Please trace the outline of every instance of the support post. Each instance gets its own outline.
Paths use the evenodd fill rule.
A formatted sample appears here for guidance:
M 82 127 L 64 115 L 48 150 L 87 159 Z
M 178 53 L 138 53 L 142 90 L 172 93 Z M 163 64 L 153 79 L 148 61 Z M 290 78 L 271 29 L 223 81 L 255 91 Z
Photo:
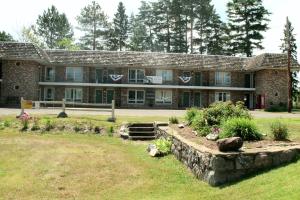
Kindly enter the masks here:
M 63 97 L 62 102 L 62 112 L 65 113 L 66 103 L 65 99 Z
M 24 115 L 24 110 L 23 103 L 24 99 L 25 98 L 21 97 L 21 103 L 20 101 L 21 105 L 21 110 L 20 117 L 23 113 Z
M 115 120 L 115 100 L 112 100 L 112 119 Z

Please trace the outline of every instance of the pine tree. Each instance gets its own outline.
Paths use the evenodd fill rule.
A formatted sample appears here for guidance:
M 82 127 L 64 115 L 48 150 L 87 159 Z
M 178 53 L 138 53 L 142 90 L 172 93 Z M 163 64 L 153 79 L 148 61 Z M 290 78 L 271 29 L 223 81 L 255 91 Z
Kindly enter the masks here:
M 254 49 L 263 49 L 263 46 L 261 45 L 263 37 L 262 33 L 268 29 L 268 24 L 266 23 L 270 20 L 266 17 L 271 14 L 266 10 L 262 4 L 262 0 L 231 0 L 227 3 L 227 7 L 228 21 L 229 21 L 228 25 L 230 29 L 231 39 L 230 37 L 231 43 L 231 48 L 234 53 L 239 53 L 244 54 L 248 57 L 252 56 Z
M 14 41 L 13 37 L 8 33 L 7 33 L 4 31 L 1 32 L 0 30 L 0 41 Z
M 187 52 L 187 42 L 185 38 L 186 30 L 186 19 L 184 15 L 184 7 L 181 0 L 173 0 L 171 6 L 171 17 L 173 26 L 172 27 L 172 31 L 171 50 L 172 52 L 176 52 L 183 53 Z
M 118 40 L 113 40 L 118 43 L 113 45 L 116 46 L 118 46 L 118 48 L 121 52 L 122 50 L 122 48 L 126 45 L 126 41 L 128 37 L 128 17 L 125 12 L 125 8 L 122 2 L 119 2 L 118 8 L 113 20 L 113 25 L 114 37 L 118 38 L 116 39 Z
M 65 38 L 67 38 L 71 39 L 73 36 L 73 31 L 71 25 L 68 20 L 65 14 L 63 13 L 59 13 L 55 6 L 52 5 L 51 7 L 44 11 L 42 15 L 39 15 L 36 23 L 37 27 L 37 32 L 43 39 L 46 44 L 49 48 L 59 48 L 58 42 Z
M 156 34 L 158 46 L 159 46 L 158 49 L 160 49 L 165 52 L 170 52 L 171 50 L 171 18 L 170 20 L 171 14 L 171 1 L 169 0 L 160 0 L 157 2 L 153 2 L 152 5 L 154 18 L 155 23 L 154 30 Z
M 128 46 L 130 50 L 135 51 L 146 51 L 147 49 L 147 44 L 145 38 L 147 38 L 147 30 L 144 24 L 136 17 L 132 14 L 130 18 L 129 29 L 129 42 Z
M 289 49 L 290 48 L 292 58 L 296 60 L 297 60 L 297 47 L 295 34 L 292 32 L 294 32 L 294 28 L 288 18 L 287 16 L 285 27 L 284 25 L 284 36 L 282 40 L 281 38 L 282 44 L 280 47 L 283 53 L 287 53 Z M 300 92 L 298 88 L 298 84 L 299 82 L 297 78 L 297 72 L 292 72 L 292 96 L 294 100 L 295 100 L 300 93 Z M 290 44 L 290 47 L 289 46 Z
M 107 23 L 108 18 L 104 13 L 102 10 L 100 5 L 94 1 L 91 1 L 93 2 L 82 9 L 80 15 L 76 18 L 78 22 L 79 26 L 78 29 L 82 31 L 84 33 L 83 37 L 80 38 L 81 44 L 81 46 L 85 49 L 92 49 L 94 50 L 99 49 L 103 49 L 104 47 L 104 38 L 106 38 L 108 33 L 108 21 Z

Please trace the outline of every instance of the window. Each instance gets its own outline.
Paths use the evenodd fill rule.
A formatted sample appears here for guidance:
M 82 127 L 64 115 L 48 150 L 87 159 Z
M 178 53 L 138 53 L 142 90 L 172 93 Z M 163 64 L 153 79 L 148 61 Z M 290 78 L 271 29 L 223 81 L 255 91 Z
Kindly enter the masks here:
M 145 76 L 144 70 L 140 69 L 130 69 L 129 72 L 129 82 L 132 83 L 143 83 L 143 80 Z
M 98 83 L 103 83 L 103 71 L 104 70 L 97 68 L 95 70 L 95 82 Z
M 2 62 L 0 60 L 0 79 L 2 79 Z
M 82 82 L 83 78 L 83 74 L 82 69 L 81 67 L 67 67 L 66 70 L 66 79 L 67 81 Z
M 45 88 L 44 91 L 44 100 L 47 101 L 53 101 L 54 99 L 54 88 Z
M 230 85 L 231 83 L 231 73 L 229 72 L 215 72 L 215 84 L 218 85 Z
M 50 67 L 46 67 L 45 74 L 45 80 L 48 81 L 54 81 L 55 73 L 54 68 Z
M 155 102 L 158 104 L 172 104 L 172 91 L 170 90 L 156 90 L 155 93 Z
M 82 102 L 82 88 L 66 88 L 65 91 L 65 97 L 66 101 L 77 102 Z
M 161 76 L 163 81 L 172 81 L 173 79 L 173 74 L 172 70 L 156 70 L 156 76 Z
M 145 98 L 145 92 L 142 90 L 129 90 L 128 93 L 128 103 L 131 104 L 144 104 Z
M 230 93 L 228 92 L 216 92 L 215 95 L 215 100 L 216 102 L 220 101 L 218 102 L 223 102 L 230 101 Z

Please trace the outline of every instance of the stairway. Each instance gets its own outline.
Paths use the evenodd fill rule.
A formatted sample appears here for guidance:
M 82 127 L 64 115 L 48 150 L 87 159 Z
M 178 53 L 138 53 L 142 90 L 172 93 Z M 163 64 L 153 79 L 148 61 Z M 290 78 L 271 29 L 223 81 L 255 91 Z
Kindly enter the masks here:
M 155 139 L 156 132 L 156 128 L 154 123 L 133 123 L 128 126 L 128 138 L 131 139 Z

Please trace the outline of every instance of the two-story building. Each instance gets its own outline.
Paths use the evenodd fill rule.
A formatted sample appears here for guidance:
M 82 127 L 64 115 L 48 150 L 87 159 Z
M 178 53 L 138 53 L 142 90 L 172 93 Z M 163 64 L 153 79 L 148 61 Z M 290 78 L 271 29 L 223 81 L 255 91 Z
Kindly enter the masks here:
M 45 100 L 49 101 L 65 99 L 72 102 L 97 103 L 110 103 L 112 99 L 115 99 L 117 107 L 124 108 L 167 108 L 178 109 L 190 107 L 205 107 L 216 101 L 244 101 L 248 108 L 263 108 L 278 104 L 286 104 L 288 95 L 287 66 L 287 54 L 272 54 L 266 53 L 251 58 L 213 55 L 186 54 L 168 53 L 136 52 L 92 51 L 43 50 L 30 43 L 9 43 L 1 42 L 0 47 L 0 65 L 1 99 L 4 104 L 14 104 L 19 102 L 20 97 L 33 100 Z M 292 60 L 292 70 L 299 70 L 299 64 Z

